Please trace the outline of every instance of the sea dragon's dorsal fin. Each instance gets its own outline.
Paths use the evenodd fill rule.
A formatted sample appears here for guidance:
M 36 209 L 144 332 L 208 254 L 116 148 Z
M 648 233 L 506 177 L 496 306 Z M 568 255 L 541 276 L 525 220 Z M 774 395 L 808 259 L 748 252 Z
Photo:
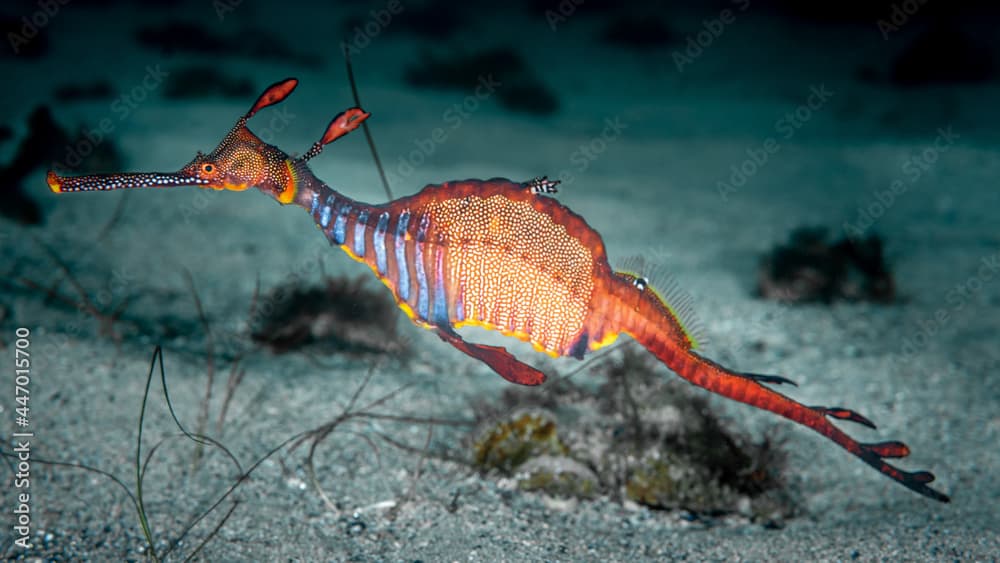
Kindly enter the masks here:
M 665 266 L 652 263 L 642 256 L 634 255 L 621 260 L 614 274 L 628 281 L 641 290 L 651 292 L 660 302 L 663 307 L 673 315 L 690 342 L 692 349 L 699 348 L 703 349 L 707 340 L 704 326 L 698 317 L 693 306 L 693 297 L 678 284 L 675 277 L 666 270 Z

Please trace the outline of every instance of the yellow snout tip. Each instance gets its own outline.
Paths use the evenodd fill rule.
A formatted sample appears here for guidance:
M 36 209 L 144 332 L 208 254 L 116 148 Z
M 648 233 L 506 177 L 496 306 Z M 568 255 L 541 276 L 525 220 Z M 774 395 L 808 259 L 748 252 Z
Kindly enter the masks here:
M 60 178 L 54 171 L 50 170 L 47 174 L 47 182 L 52 192 L 57 193 L 62 193 L 62 183 Z

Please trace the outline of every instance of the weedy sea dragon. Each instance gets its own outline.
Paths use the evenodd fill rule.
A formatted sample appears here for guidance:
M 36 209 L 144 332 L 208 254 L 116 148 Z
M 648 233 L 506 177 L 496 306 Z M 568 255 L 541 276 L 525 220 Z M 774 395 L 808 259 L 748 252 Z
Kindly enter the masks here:
M 935 479 L 929 471 L 907 472 L 888 464 L 884 458 L 902 458 L 910 452 L 902 442 L 860 443 L 842 431 L 829 420 L 847 420 L 875 429 L 874 423 L 851 409 L 836 407 L 806 406 L 767 386 L 791 382 L 784 377 L 732 371 L 695 352 L 697 344 L 668 302 L 641 276 L 611 270 L 601 236 L 581 218 L 551 197 L 558 182 L 540 178 L 521 183 L 503 179 L 454 181 L 426 187 L 415 195 L 376 205 L 355 201 L 328 186 L 311 172 L 306 162 L 320 154 L 325 146 L 358 127 L 370 114 L 355 106 L 333 118 L 321 139 L 297 159 L 263 141 L 248 129 L 246 122 L 260 110 L 284 100 L 298 84 L 294 78 L 271 85 L 209 155 L 200 153 L 177 173 L 128 173 L 64 177 L 50 171 L 46 179 L 53 192 L 101 191 L 139 187 L 168 188 L 184 186 L 239 191 L 254 187 L 283 203 L 305 207 L 327 238 L 351 257 L 368 265 L 391 291 L 400 307 L 417 325 L 435 331 L 446 343 L 485 363 L 510 382 L 535 386 L 545 381 L 545 374 L 513 357 L 505 348 L 467 342 L 454 329 L 468 325 L 484 327 L 530 342 L 548 355 L 580 357 L 612 343 L 622 332 L 632 337 L 673 371 L 694 384 L 731 399 L 770 411 L 815 430 L 890 478 L 923 495 L 946 503 L 950 498 L 927 485 Z

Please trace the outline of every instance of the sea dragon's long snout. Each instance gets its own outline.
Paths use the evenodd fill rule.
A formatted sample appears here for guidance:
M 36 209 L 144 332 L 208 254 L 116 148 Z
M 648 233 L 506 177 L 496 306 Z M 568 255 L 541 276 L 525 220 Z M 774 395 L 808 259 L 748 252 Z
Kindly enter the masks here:
M 61 176 L 54 171 L 50 170 L 47 175 L 47 182 L 50 189 L 56 193 L 94 191 L 106 191 L 120 189 L 143 188 L 162 188 L 188 186 L 204 186 L 209 183 L 206 180 L 179 172 L 169 173 L 126 173 L 100 174 L 72 177 Z
M 51 190 L 55 193 L 97 191 L 137 188 L 197 187 L 218 190 L 243 191 L 253 187 L 265 192 L 284 204 L 292 203 L 298 193 L 318 182 L 305 166 L 305 162 L 321 153 L 325 145 L 329 144 L 359 127 L 371 114 L 357 107 L 347 109 L 333 118 L 320 138 L 304 154 L 295 158 L 276 147 L 265 142 L 248 128 L 248 121 L 261 109 L 282 102 L 295 88 L 298 80 L 290 78 L 272 84 L 236 123 L 215 149 L 208 153 L 198 152 L 190 162 L 175 172 L 127 173 L 99 174 L 76 177 L 61 176 L 50 170 L 46 179 Z

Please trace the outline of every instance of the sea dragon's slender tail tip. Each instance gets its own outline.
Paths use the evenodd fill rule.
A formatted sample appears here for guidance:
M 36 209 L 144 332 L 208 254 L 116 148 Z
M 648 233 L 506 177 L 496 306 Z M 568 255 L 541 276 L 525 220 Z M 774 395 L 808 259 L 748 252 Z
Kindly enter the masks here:
M 950 502 L 950 497 L 928 486 L 934 481 L 934 475 L 926 471 L 906 471 L 889 464 L 884 460 L 907 457 L 911 451 L 903 442 L 893 441 L 860 443 L 835 426 L 829 419 L 844 420 L 875 429 L 874 423 L 855 411 L 841 407 L 829 407 L 807 406 L 769 388 L 765 385 L 789 382 L 784 377 L 735 372 L 727 369 L 689 350 L 682 351 L 657 339 L 657 333 L 646 333 L 654 335 L 646 342 L 640 341 L 655 355 L 676 373 L 694 384 L 725 397 L 765 410 L 771 411 L 792 421 L 812 429 L 859 458 L 879 472 L 921 495 L 940 502 Z
M 937 490 L 927 486 L 926 484 L 934 480 L 934 475 L 925 471 L 915 473 L 912 477 L 913 483 L 902 483 L 907 487 L 924 496 L 933 500 L 944 503 L 952 502 L 949 496 Z
M 52 192 L 57 193 L 62 193 L 62 180 L 56 172 L 50 169 L 47 173 L 47 182 Z
M 943 503 L 950 503 L 951 501 L 949 496 L 935 489 L 928 487 L 927 485 L 935 480 L 935 476 L 933 473 L 926 471 L 918 471 L 912 474 L 912 480 L 921 485 L 919 492 L 928 497 Z

